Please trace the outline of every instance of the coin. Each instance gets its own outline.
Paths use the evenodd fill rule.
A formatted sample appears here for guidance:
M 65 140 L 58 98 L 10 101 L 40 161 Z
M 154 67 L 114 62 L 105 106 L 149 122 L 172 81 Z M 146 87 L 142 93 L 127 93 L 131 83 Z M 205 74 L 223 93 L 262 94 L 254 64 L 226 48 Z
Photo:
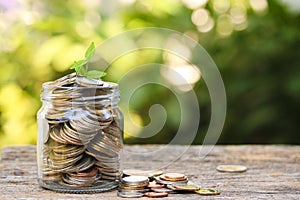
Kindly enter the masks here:
M 177 192 L 169 188 L 151 188 L 151 190 L 157 193 L 175 193 Z
M 216 167 L 217 171 L 222 172 L 229 172 L 233 173 L 238 172 L 244 172 L 248 169 L 247 168 L 246 166 L 238 165 L 220 165 Z
M 144 193 L 138 192 L 127 192 L 121 191 L 123 192 L 118 191 L 117 194 L 119 197 L 126 198 L 136 198 L 144 196 Z
M 46 175 L 44 174 L 42 178 L 43 181 L 49 182 L 56 181 L 60 181 L 62 177 L 61 178 L 61 174 L 51 175 Z
M 165 173 L 167 174 L 162 174 L 160 177 L 165 180 L 170 181 L 179 181 L 187 179 L 187 178 L 184 174 L 178 173 Z
M 199 187 L 195 185 L 185 184 L 186 185 L 178 184 L 174 184 L 172 185 L 176 190 L 187 191 L 195 191 L 200 189 Z
M 144 183 L 149 181 L 148 177 L 144 176 L 127 176 L 129 177 L 124 177 L 121 181 L 126 184 L 133 184 L 140 183 Z
M 149 177 L 159 176 L 163 174 L 163 171 L 158 170 L 156 171 L 150 171 L 148 174 Z
M 54 81 L 45 83 L 46 84 L 48 84 L 56 86 L 62 86 L 68 84 L 73 83 L 76 77 L 76 73 L 72 73 L 70 74 L 69 74 L 58 79 Z
M 77 83 L 81 86 L 87 86 L 85 87 L 92 86 L 98 86 L 103 85 L 103 81 L 100 79 L 95 79 L 87 78 L 83 76 L 77 76 L 76 83 Z
M 161 184 L 170 185 L 174 184 L 175 182 L 178 183 L 182 183 L 183 184 L 188 182 L 188 181 L 187 177 L 185 180 L 177 181 L 168 181 L 163 179 L 159 176 L 160 177 L 154 177 L 154 179 L 155 179 L 157 183 Z
M 156 183 L 157 182 L 149 182 L 149 185 L 148 183 L 147 187 L 152 188 L 163 188 L 164 186 L 164 185 Z
M 80 155 L 76 157 L 65 158 L 63 157 L 56 157 L 50 154 L 50 159 L 51 157 L 52 163 L 51 168 L 58 170 L 60 169 L 61 170 L 66 170 L 71 168 L 73 164 L 74 164 L 84 156 L 82 155 Z
M 120 188 L 132 187 L 139 188 L 143 188 L 141 187 L 145 188 L 149 183 L 149 181 L 148 177 L 144 176 L 127 176 L 129 177 L 125 177 L 121 179 L 120 184 Z
M 133 185 L 129 185 L 119 184 L 119 189 L 122 190 L 145 190 L 146 188 L 146 186 L 144 185 L 139 185 L 135 186 Z
M 220 192 L 214 189 L 208 188 L 199 188 L 201 189 L 194 191 L 198 194 L 203 195 L 219 195 L 220 193 Z
M 76 187 L 80 186 L 80 187 L 89 185 L 93 184 L 96 180 L 100 178 L 100 174 L 99 176 L 98 171 L 96 168 L 93 168 L 80 172 L 67 173 L 63 175 L 61 184 L 66 185 L 70 187 Z
M 138 192 L 142 193 L 150 191 L 149 187 L 148 189 L 147 187 L 149 183 L 149 180 L 147 176 L 126 176 L 128 177 L 123 177 L 120 181 L 119 188 L 119 192 L 128 193 L 130 193 L 129 194 Z
M 168 193 L 165 193 L 161 192 L 163 193 L 151 192 L 146 192 L 144 195 L 151 198 L 166 197 L 168 196 Z
M 68 172 L 80 172 L 90 169 L 93 165 L 94 167 L 95 160 L 91 157 L 87 155 L 84 155 L 82 159 L 78 161 L 75 165 L 73 165 L 71 169 L 68 170 Z

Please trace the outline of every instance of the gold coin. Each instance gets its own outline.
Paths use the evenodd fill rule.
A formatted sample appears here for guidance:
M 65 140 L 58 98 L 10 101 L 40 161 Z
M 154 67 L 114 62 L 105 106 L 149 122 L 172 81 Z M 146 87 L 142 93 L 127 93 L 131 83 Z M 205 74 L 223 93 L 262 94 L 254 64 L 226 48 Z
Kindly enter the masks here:
M 175 184 L 171 185 L 177 190 L 186 191 L 195 191 L 200 189 L 199 187 L 195 185 L 185 184 Z
M 220 193 L 220 192 L 214 189 L 208 188 L 201 188 L 201 189 L 194 191 L 198 194 L 203 195 L 219 195 Z
M 188 179 L 183 180 L 179 181 L 169 181 L 165 180 L 160 177 L 154 177 L 155 181 L 160 184 L 170 185 L 176 183 L 174 182 L 178 183 L 182 183 L 183 184 L 188 182 Z
M 246 166 L 238 165 L 220 165 L 216 167 L 217 171 L 222 172 L 229 172 L 233 173 L 238 172 L 244 172 L 248 169 L 247 168 Z
M 162 178 L 163 180 L 172 181 L 179 181 L 186 180 L 187 178 L 184 174 L 176 173 L 165 173 L 167 174 L 163 174 L 159 177 Z

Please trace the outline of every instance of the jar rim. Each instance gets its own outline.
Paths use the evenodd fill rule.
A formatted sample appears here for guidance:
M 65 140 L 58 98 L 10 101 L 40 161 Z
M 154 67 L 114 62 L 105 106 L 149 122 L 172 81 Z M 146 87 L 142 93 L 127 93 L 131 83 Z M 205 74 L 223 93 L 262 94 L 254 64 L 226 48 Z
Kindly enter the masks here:
M 79 89 L 103 89 L 105 88 L 118 89 L 118 84 L 113 82 L 102 82 L 105 84 L 101 85 L 89 86 L 88 87 L 84 86 L 77 86 L 79 85 L 73 86 L 75 85 L 69 86 L 58 86 L 54 84 L 56 82 L 54 81 L 47 81 L 49 82 L 44 82 L 42 85 L 43 88 L 46 89 L 53 89 L 57 88 L 66 89 L 74 88 Z
M 66 104 L 79 105 L 83 103 L 87 103 L 89 102 L 93 104 L 100 101 L 104 104 L 117 105 L 120 99 L 120 94 L 118 84 L 113 82 L 105 82 L 104 81 L 102 85 L 92 85 L 84 86 L 72 85 L 57 85 L 55 81 L 51 81 L 43 83 L 42 88 L 41 100 L 46 102 L 50 101 L 49 102 L 53 101 L 57 99 L 63 99 L 65 98 L 70 99 L 70 102 L 66 101 L 63 101 L 63 104 Z M 94 90 L 105 90 L 110 91 L 106 94 L 100 94 L 94 95 L 82 96 L 81 92 L 85 93 L 86 90 L 89 94 L 91 93 L 87 91 L 92 91 Z M 70 91 L 65 94 L 66 95 L 62 95 L 62 93 L 53 93 L 53 91 L 58 90 L 56 89 L 61 90 Z

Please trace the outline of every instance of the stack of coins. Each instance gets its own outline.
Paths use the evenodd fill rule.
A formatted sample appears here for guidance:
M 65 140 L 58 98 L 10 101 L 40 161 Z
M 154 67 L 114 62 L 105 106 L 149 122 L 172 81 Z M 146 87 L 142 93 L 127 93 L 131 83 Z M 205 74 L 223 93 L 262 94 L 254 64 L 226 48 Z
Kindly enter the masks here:
M 149 180 L 147 176 L 128 176 L 121 179 L 118 192 L 118 196 L 126 198 L 135 197 L 140 197 L 144 196 L 144 193 L 150 190 L 148 188 L 147 190 L 148 183 L 149 185 Z
M 188 179 L 186 175 L 179 173 L 164 173 L 166 174 L 155 173 L 159 175 L 156 176 L 150 175 L 154 173 L 148 173 L 151 171 L 146 171 L 130 169 L 131 170 L 124 170 L 125 176 L 120 183 L 118 194 L 118 196 L 126 198 L 135 198 L 144 196 L 152 198 L 159 197 L 166 197 L 170 194 L 180 194 L 193 193 L 201 195 L 217 195 L 221 193 L 215 189 L 209 188 L 201 188 L 190 181 Z M 142 176 L 130 175 L 132 174 L 148 174 L 148 179 L 146 176 Z M 146 181 L 147 179 L 152 181 L 148 182 L 148 184 L 145 188 Z M 161 172 L 160 170 L 156 172 Z
M 161 183 L 159 184 L 171 185 L 175 183 L 186 184 L 188 181 L 188 179 L 186 175 L 179 173 L 165 173 L 167 174 L 163 174 L 157 177 L 155 177 L 156 182 Z
M 84 77 L 80 77 L 73 73 L 52 82 L 45 83 L 43 94 L 43 100 L 47 101 L 47 108 L 45 114 L 45 121 L 48 127 L 43 129 L 43 161 L 42 180 L 45 186 L 58 191 L 71 192 L 67 189 L 74 190 L 92 188 L 98 189 L 105 188 L 114 188 L 118 186 L 118 182 L 121 174 L 120 167 L 120 152 L 122 148 L 122 134 L 121 125 L 119 121 L 118 111 L 112 105 L 114 100 L 118 102 L 119 94 L 115 92 L 116 84 L 104 82 L 97 79 L 89 79 Z

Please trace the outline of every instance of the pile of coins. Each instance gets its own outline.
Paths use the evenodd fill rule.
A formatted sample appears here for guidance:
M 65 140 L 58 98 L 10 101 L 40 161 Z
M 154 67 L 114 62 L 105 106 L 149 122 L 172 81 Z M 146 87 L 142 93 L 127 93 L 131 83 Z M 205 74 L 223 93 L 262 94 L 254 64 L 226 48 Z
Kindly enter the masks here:
M 133 171 L 135 170 L 124 170 L 124 176 L 121 180 L 118 192 L 118 196 L 125 198 L 136 198 L 144 196 L 149 197 L 166 197 L 170 194 L 180 194 L 193 193 L 201 195 L 217 195 L 221 193 L 215 189 L 209 188 L 201 188 L 189 181 L 187 176 L 183 174 L 179 173 L 165 173 L 159 171 L 155 172 L 143 171 L 139 170 Z
M 184 174 L 176 173 L 165 173 L 167 174 L 163 174 L 157 177 L 155 177 L 156 182 L 162 184 L 169 185 L 173 185 L 174 183 L 181 184 L 186 184 L 188 182 L 188 178 Z
M 84 190 L 89 188 L 102 189 L 114 188 L 118 186 L 118 182 L 121 174 L 120 167 L 120 154 L 122 147 L 122 129 L 118 111 L 112 105 L 119 100 L 119 95 L 116 91 L 117 84 L 103 82 L 97 79 L 89 79 L 84 77 L 80 77 L 73 73 L 59 79 L 55 81 L 44 84 L 44 89 L 42 98 L 47 104 L 45 109 L 44 127 L 42 127 L 43 137 L 43 156 L 42 181 L 44 187 L 65 192 L 72 192 L 72 190 Z
M 126 198 L 136 197 L 140 197 L 144 196 L 144 193 L 148 191 L 147 187 L 149 183 L 149 181 L 148 177 L 144 176 L 128 176 L 121 179 L 118 192 L 118 196 Z

